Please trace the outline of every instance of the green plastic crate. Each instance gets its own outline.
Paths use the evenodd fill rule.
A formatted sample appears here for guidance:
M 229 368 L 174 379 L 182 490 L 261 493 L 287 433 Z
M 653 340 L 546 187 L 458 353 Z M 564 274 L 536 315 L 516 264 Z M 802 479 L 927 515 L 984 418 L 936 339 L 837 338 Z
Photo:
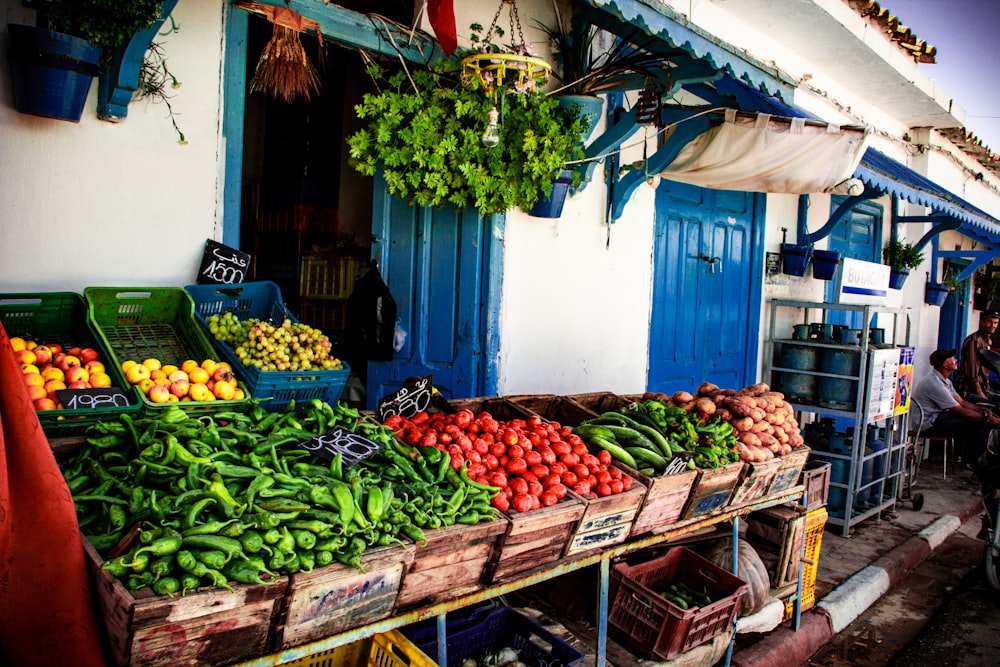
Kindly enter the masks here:
M 14 293 L 0 294 L 0 320 L 8 336 L 28 338 L 41 342 L 61 345 L 66 349 L 76 346 L 93 348 L 98 351 L 114 387 L 122 389 L 129 405 L 99 408 L 51 410 L 39 412 L 38 416 L 46 435 L 51 438 L 79 436 L 85 434 L 89 426 L 103 419 L 115 419 L 118 414 L 138 412 L 142 406 L 141 393 L 125 380 L 108 349 L 89 321 L 85 301 L 80 295 L 72 292 L 51 292 L 47 293 Z
M 185 290 L 178 287 L 89 287 L 84 290 L 91 322 L 109 350 L 119 368 L 124 361 L 131 359 L 140 362 L 148 358 L 157 358 L 164 364 L 181 365 L 186 359 L 194 359 L 200 363 L 206 359 L 221 360 L 219 355 L 195 322 L 193 302 Z M 202 402 L 154 403 L 140 393 L 144 412 L 154 414 L 174 405 L 190 412 L 208 412 L 242 406 L 251 395 L 244 382 L 239 381 L 238 385 L 247 397 L 241 400 L 219 400 Z

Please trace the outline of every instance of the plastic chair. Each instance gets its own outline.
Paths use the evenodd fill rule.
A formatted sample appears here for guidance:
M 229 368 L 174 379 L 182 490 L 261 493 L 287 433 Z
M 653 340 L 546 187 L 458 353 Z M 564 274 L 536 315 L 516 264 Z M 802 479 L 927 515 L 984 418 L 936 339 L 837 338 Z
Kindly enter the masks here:
M 946 480 L 949 454 L 949 450 L 951 451 L 953 471 L 954 472 L 955 447 L 953 438 L 949 436 L 935 435 L 928 435 L 921 433 L 923 424 L 923 411 L 919 404 L 913 399 L 911 406 L 917 425 L 916 429 L 910 431 L 910 435 L 919 446 L 920 457 L 924 458 L 931 450 L 932 445 L 941 444 L 943 455 L 942 478 Z

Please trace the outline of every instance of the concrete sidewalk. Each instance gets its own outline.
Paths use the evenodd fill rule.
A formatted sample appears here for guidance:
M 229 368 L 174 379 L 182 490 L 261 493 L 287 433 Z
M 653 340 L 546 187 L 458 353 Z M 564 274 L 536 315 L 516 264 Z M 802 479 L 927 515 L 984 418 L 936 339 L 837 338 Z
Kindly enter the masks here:
M 912 492 L 923 494 L 923 506 L 918 512 L 909 501 L 897 501 L 895 512 L 880 519 L 869 519 L 853 527 L 848 538 L 841 537 L 839 526 L 828 525 L 822 539 L 815 594 L 818 602 L 814 608 L 802 613 L 799 630 L 793 629 L 792 622 L 784 623 L 750 643 L 741 635 L 736 642 L 739 648 L 733 655 L 731 664 L 740 667 L 796 667 L 804 663 L 909 574 L 965 522 L 978 520 L 981 509 L 981 494 L 969 471 L 950 472 L 943 480 L 940 461 L 924 461 Z

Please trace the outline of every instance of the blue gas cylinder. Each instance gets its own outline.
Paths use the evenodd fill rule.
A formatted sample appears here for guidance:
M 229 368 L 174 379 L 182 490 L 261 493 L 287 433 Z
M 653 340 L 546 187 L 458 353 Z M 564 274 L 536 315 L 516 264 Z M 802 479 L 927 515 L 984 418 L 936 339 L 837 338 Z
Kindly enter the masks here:
M 881 480 L 884 476 L 885 472 L 886 446 L 882 436 L 882 430 L 871 425 L 868 432 L 868 440 L 867 445 L 873 454 L 879 454 L 871 459 L 871 480 Z M 881 498 L 882 484 L 875 484 L 869 489 L 868 502 L 872 504 L 877 504 L 881 502 Z

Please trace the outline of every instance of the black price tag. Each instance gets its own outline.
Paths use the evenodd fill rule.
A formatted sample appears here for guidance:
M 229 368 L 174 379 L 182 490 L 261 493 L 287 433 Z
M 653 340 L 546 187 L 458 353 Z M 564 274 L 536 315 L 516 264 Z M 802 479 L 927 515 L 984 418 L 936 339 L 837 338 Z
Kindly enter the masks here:
M 342 466 L 348 467 L 361 461 L 371 456 L 383 447 L 382 445 L 355 433 L 340 428 L 336 428 L 315 438 L 302 442 L 298 446 L 326 460 L 333 460 L 338 453 L 342 453 Z
M 689 471 L 688 463 L 694 456 L 693 452 L 684 451 L 682 452 L 675 453 L 674 457 L 669 461 L 666 468 L 662 474 L 665 475 L 674 475 Z
M 246 276 L 251 258 L 250 254 L 229 247 L 209 239 L 206 243 L 205 250 L 199 270 L 196 282 L 200 284 L 229 284 L 242 283 Z
M 409 417 L 419 412 L 427 410 L 431 403 L 433 387 L 433 376 L 429 375 L 422 378 L 410 378 L 406 380 L 401 388 L 394 393 L 380 399 L 377 408 L 377 416 L 381 422 L 390 416 L 397 415 L 404 417 Z
M 128 396 L 120 389 L 115 387 L 104 387 L 100 388 L 72 389 L 56 390 L 56 396 L 66 409 L 124 408 L 129 406 Z

